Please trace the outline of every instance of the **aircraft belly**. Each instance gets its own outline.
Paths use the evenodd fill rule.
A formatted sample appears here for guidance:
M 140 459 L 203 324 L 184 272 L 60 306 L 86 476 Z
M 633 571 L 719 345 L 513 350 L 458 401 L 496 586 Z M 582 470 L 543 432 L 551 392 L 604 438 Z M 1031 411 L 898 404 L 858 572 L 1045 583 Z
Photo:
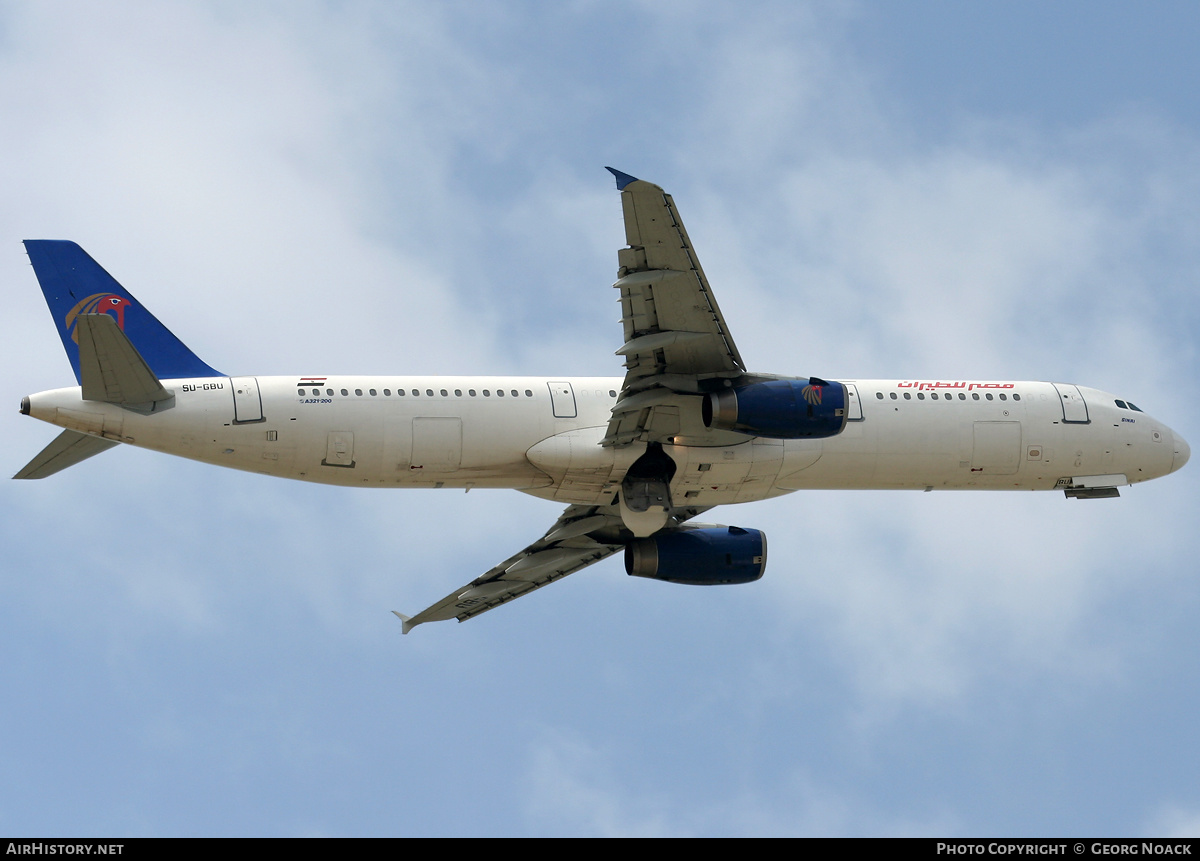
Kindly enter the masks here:
M 546 493 L 547 498 L 574 504 L 594 504 L 600 501 L 610 501 L 634 454 L 640 455 L 645 446 L 632 446 L 621 448 L 601 446 L 606 432 L 606 426 L 598 424 L 593 426 L 572 428 L 549 436 L 529 447 L 525 453 L 527 462 L 548 477 L 554 488 Z
M 711 506 L 763 499 L 776 494 L 774 488 L 776 479 L 785 462 L 785 446 L 782 440 L 754 438 L 735 446 L 664 446 L 664 451 L 676 461 L 677 469 L 671 484 L 671 496 L 675 505 Z

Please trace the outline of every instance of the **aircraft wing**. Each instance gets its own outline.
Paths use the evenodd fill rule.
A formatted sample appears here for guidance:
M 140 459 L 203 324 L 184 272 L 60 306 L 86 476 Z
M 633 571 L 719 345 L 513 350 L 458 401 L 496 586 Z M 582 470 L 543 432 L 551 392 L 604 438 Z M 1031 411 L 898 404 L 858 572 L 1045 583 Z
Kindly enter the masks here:
M 624 549 L 630 536 L 613 506 L 570 505 L 543 537 L 413 617 L 393 611 L 402 621 L 405 635 L 418 624 L 455 618 L 461 622 L 515 599 L 590 565 Z M 672 524 L 681 523 L 701 513 L 705 508 L 692 507 L 672 512 Z
M 670 195 L 657 186 L 611 169 L 621 194 L 628 247 L 619 250 L 618 277 L 625 343 L 617 354 L 625 357 L 626 377 L 602 445 L 623 445 L 638 441 L 674 442 L 679 434 L 704 433 L 708 445 L 745 441 L 744 435 L 709 432 L 700 424 L 699 397 L 743 375 L 746 370 Z M 398 613 L 405 633 L 422 623 L 456 618 L 462 622 L 621 551 L 632 538 L 615 505 L 571 505 L 543 537 L 412 618 Z M 700 514 L 705 508 L 673 508 L 665 528 L 671 528 Z
M 637 440 L 667 442 L 681 431 L 680 415 L 696 397 L 744 374 L 745 366 L 694 251 L 671 196 L 657 186 L 610 168 L 621 192 L 627 247 L 618 251 L 618 279 L 613 287 L 619 288 L 625 344 L 617 353 L 625 358 L 626 375 L 621 396 L 615 406 L 604 445 L 623 445 Z

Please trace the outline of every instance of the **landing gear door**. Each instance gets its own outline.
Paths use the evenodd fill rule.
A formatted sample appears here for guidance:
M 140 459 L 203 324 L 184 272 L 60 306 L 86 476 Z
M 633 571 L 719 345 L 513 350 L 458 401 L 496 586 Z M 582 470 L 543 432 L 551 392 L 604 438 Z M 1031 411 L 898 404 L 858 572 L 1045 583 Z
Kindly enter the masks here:
M 557 418 L 573 418 L 577 416 L 577 408 L 572 386 L 569 382 L 561 381 L 552 381 L 547 383 L 551 394 L 553 415 Z
M 350 468 L 355 468 L 353 432 L 346 431 L 329 432 L 327 439 L 327 449 L 326 458 L 322 461 L 322 465 Z
M 230 377 L 234 400 L 234 424 L 262 422 L 264 418 L 260 393 L 256 377 Z

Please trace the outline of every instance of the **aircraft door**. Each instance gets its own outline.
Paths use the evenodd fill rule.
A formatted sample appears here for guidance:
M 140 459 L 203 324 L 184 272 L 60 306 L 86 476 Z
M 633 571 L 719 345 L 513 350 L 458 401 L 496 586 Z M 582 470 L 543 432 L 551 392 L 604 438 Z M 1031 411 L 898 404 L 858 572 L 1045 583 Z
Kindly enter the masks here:
M 572 386 L 569 382 L 561 381 L 552 381 L 547 383 L 551 394 L 553 415 L 557 418 L 573 418 L 577 416 L 577 407 Z
M 862 421 L 864 417 L 857 387 L 854 383 L 844 383 L 846 389 L 847 397 L 846 409 L 847 413 L 847 421 Z
M 234 424 L 261 422 L 265 420 L 263 412 L 260 392 L 256 377 L 231 377 L 230 381 L 234 400 Z
M 1053 383 L 1059 396 L 1063 411 L 1063 423 L 1089 423 L 1090 419 L 1085 401 L 1077 386 L 1070 384 Z

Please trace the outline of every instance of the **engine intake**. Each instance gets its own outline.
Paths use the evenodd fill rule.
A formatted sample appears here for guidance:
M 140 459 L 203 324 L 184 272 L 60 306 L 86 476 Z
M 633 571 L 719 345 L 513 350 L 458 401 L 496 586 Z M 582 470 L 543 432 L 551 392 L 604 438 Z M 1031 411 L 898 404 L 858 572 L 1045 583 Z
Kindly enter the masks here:
M 632 542 L 625 549 L 626 574 L 674 583 L 694 585 L 735 584 L 753 582 L 764 574 L 766 562 L 766 537 L 761 531 L 730 526 L 684 527 Z
M 847 392 L 843 384 L 812 377 L 807 383 L 797 380 L 773 380 L 750 384 L 725 391 L 707 394 L 702 405 L 702 415 L 705 425 L 710 428 L 741 432 L 761 437 L 780 439 L 819 438 L 834 436 L 842 431 L 847 419 Z

